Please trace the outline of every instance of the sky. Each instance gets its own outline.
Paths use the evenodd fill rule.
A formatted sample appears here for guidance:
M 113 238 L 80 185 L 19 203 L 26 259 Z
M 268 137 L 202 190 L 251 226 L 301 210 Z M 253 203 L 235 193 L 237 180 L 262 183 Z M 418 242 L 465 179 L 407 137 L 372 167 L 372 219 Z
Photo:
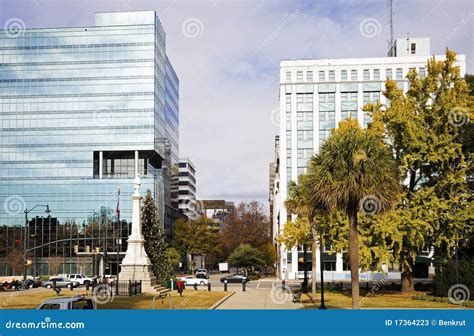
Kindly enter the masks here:
M 166 32 L 166 44 L 167 52 L 180 79 L 180 156 L 190 158 L 197 168 L 197 193 L 199 199 L 224 199 L 237 202 L 256 200 L 268 205 L 268 163 L 274 159 L 274 138 L 278 131 L 277 127 L 279 64 L 282 59 L 377 57 L 386 56 L 389 34 L 386 0 L 323 0 L 313 1 L 291 0 L 286 1 L 258 0 L 227 1 L 221 0 L 176 0 L 172 1 L 140 0 L 0 0 L 0 23 L 3 27 L 14 18 L 20 19 L 26 28 L 84 26 L 94 25 L 94 12 L 152 10 L 156 11 Z M 394 0 L 394 23 L 395 37 L 418 36 L 431 37 L 431 53 L 442 54 L 446 47 L 466 56 L 467 72 L 474 73 L 474 0 Z

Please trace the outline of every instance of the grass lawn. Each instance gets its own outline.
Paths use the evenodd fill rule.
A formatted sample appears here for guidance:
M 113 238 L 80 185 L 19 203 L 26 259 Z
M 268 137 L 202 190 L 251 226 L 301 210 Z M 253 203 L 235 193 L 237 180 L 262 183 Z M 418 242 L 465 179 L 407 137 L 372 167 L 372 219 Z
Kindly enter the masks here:
M 462 308 L 466 309 L 468 307 L 442 302 L 436 302 L 420 300 L 416 300 L 412 298 L 415 295 L 421 295 L 421 292 L 413 293 L 405 293 L 403 294 L 397 291 L 381 291 L 376 293 L 370 297 L 366 297 L 364 292 L 361 291 L 360 298 L 360 305 L 362 309 L 367 308 L 384 308 L 388 309 L 395 308 L 415 308 L 434 309 L 438 308 L 449 309 L 458 309 Z M 352 302 L 350 291 L 340 292 L 325 291 L 325 304 L 327 308 L 340 309 L 351 308 Z M 302 303 L 306 309 L 317 309 L 320 304 L 320 293 L 318 290 L 317 295 L 317 299 L 314 304 L 310 298 L 310 294 L 303 294 L 301 298 Z
M 64 289 L 58 297 L 52 290 L 35 289 L 25 291 L 13 292 L 15 291 L 0 292 L 0 309 L 35 309 L 40 303 L 49 298 L 66 297 L 83 294 L 90 297 L 90 292 L 88 293 L 82 289 L 71 291 Z M 227 295 L 230 292 L 214 291 L 209 292 L 200 290 L 196 291 L 192 290 L 185 290 L 181 298 L 177 292 L 172 293 L 171 299 L 168 297 L 164 299 L 163 304 L 161 299 L 156 299 L 155 304 L 155 309 L 206 309 Z M 153 300 L 154 294 L 146 293 L 141 295 L 130 297 L 120 296 L 114 297 L 111 302 L 104 304 L 97 304 L 98 309 L 153 309 Z

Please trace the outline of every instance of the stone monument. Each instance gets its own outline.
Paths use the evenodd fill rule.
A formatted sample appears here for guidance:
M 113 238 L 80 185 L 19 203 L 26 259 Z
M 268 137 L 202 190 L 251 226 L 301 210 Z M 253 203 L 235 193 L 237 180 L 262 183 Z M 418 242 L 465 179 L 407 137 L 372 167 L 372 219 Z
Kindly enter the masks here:
M 151 267 L 151 263 L 146 253 L 144 246 L 144 238 L 142 234 L 141 219 L 141 211 L 140 202 L 142 198 L 140 192 L 141 181 L 139 175 L 137 175 L 134 180 L 134 192 L 132 196 L 133 204 L 132 224 L 131 233 L 128 239 L 128 244 L 126 254 L 122 262 L 119 277 L 120 281 L 142 281 L 142 291 L 153 291 L 156 284 L 156 279 L 153 275 Z

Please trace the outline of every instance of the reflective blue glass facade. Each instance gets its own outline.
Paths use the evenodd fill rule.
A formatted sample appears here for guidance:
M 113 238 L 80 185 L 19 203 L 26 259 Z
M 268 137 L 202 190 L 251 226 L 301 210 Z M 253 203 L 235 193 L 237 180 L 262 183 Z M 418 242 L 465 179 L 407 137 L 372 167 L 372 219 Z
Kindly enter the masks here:
M 165 33 L 154 11 L 125 13 L 97 13 L 95 26 L 76 28 L 29 29 L 16 36 L 10 36 L 0 29 L 0 225 L 22 225 L 24 221 L 23 209 L 29 209 L 38 204 L 49 204 L 52 216 L 61 222 L 73 221 L 79 225 L 101 207 L 115 209 L 117 202 L 117 188 L 121 188 L 121 220 L 131 221 L 131 197 L 133 190 L 133 179 L 136 169 L 142 176 L 142 191 L 152 190 L 160 210 L 164 209 L 169 200 L 169 167 L 178 161 L 179 93 L 179 80 L 166 54 Z M 31 217 L 42 214 L 39 209 L 31 213 Z M 159 211 L 163 221 L 164 211 Z

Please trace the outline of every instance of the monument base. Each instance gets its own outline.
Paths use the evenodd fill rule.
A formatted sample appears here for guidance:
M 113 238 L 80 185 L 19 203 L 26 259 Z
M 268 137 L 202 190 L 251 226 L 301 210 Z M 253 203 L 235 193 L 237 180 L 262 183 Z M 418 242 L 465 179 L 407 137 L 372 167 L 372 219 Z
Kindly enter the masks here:
M 156 279 L 154 276 L 150 266 L 148 265 L 121 265 L 121 271 L 119 274 L 119 282 L 138 281 L 142 281 L 142 292 L 147 292 L 156 291 L 155 287 L 156 285 Z

